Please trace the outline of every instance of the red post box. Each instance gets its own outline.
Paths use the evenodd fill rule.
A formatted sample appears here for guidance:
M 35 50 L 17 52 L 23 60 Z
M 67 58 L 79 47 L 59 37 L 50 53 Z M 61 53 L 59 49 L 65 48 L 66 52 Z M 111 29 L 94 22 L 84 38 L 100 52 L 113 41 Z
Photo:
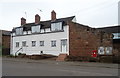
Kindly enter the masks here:
M 93 50 L 91 56 L 93 57 L 97 57 L 97 51 L 95 50 Z

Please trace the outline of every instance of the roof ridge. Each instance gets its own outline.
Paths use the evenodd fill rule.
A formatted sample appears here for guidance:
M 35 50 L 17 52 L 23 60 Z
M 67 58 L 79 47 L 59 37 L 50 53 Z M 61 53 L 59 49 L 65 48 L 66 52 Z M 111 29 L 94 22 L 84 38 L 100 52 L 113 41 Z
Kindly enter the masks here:
M 72 18 L 76 16 L 70 16 L 68 17 L 58 18 L 55 20 L 63 19 Z M 52 20 L 48 20 L 44 21 L 42 21 L 40 22 L 45 22 L 50 21 Z

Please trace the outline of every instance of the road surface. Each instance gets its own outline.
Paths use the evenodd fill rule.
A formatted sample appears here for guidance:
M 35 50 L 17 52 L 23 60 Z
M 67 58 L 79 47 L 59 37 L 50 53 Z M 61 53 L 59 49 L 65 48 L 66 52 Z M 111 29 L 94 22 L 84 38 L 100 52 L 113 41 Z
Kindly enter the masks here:
M 1 63 L 3 63 L 2 68 L 3 68 L 2 73 L 3 76 L 118 76 L 118 66 L 117 64 L 113 64 L 97 63 L 81 62 L 59 62 L 51 60 L 36 60 L 26 59 L 10 58 L 3 58 L 3 62 Z

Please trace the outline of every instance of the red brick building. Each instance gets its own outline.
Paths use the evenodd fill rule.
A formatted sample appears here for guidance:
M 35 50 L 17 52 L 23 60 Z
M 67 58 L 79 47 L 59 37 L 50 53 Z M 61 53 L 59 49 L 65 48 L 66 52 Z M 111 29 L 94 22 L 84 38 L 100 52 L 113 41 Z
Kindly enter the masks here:
M 94 50 L 98 50 L 98 49 L 100 46 L 107 47 L 107 46 L 112 47 L 112 34 L 106 33 L 105 32 L 103 33 L 97 29 L 86 26 L 81 24 L 75 23 L 71 23 L 73 22 L 69 23 L 70 27 L 70 34 L 69 32 L 70 36 L 69 35 L 70 39 L 70 55 L 75 56 L 91 56 L 91 52 Z
M 99 28 L 99 30 L 109 33 L 112 33 L 113 35 L 112 46 L 113 44 L 113 62 L 116 62 L 120 63 L 120 26 L 111 26 L 109 27 Z

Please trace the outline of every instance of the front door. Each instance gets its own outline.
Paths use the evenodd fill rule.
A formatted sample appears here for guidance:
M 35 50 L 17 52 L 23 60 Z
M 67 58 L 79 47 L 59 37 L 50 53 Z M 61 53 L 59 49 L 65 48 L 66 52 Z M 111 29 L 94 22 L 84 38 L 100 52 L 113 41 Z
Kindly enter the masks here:
M 62 53 L 66 53 L 67 51 L 67 39 L 62 39 L 61 42 L 61 51 Z

